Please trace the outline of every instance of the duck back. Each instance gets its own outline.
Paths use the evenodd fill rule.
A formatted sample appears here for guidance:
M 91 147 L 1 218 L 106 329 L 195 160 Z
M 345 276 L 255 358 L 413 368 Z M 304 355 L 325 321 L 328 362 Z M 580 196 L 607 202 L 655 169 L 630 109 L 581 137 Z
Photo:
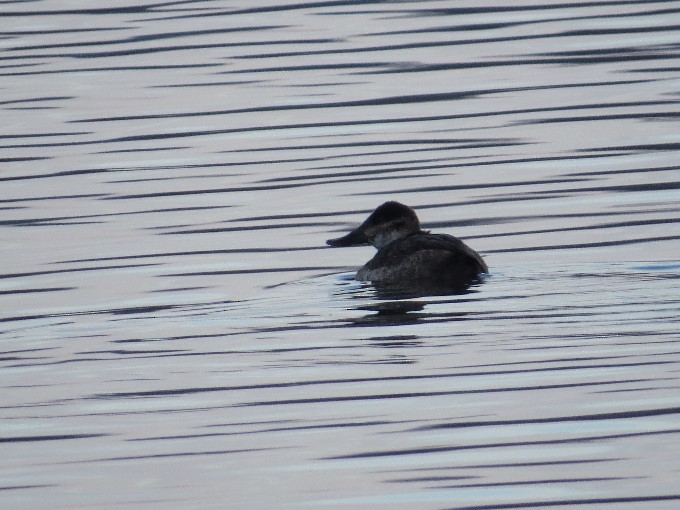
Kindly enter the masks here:
M 480 274 L 488 272 L 488 267 L 480 255 L 458 238 L 445 234 L 418 233 L 396 240 L 381 249 L 357 274 L 357 279 L 381 283 L 407 284 L 411 282 L 416 282 L 445 287 L 464 287 L 476 280 Z

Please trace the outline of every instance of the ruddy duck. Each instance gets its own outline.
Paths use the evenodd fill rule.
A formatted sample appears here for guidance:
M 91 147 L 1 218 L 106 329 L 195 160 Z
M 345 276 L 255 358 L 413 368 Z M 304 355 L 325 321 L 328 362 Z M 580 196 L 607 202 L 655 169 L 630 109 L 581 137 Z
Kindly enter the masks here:
M 333 247 L 352 246 L 370 244 L 378 249 L 378 253 L 357 272 L 356 279 L 381 284 L 432 286 L 443 288 L 464 288 L 477 280 L 480 274 L 488 272 L 488 267 L 480 255 L 458 238 L 445 234 L 434 234 L 421 230 L 419 220 L 414 210 L 407 206 L 391 200 L 381 205 L 357 228 L 343 237 L 328 240 L 327 244 Z

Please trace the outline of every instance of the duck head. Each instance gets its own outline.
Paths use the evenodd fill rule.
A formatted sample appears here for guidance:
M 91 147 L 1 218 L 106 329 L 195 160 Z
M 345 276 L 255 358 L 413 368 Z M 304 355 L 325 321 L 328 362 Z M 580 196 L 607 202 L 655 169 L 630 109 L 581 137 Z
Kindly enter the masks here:
M 422 232 L 418 218 L 414 210 L 407 206 L 391 200 L 381 205 L 357 228 L 343 237 L 328 240 L 327 244 L 333 247 L 340 247 L 370 244 L 379 249 L 398 239 L 404 238 L 412 234 Z

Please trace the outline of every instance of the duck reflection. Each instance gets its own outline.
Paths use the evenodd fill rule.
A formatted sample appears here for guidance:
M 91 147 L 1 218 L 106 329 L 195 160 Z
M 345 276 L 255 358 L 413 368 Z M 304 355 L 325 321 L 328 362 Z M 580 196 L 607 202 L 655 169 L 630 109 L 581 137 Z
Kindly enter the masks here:
M 420 323 L 463 320 L 469 314 L 454 309 L 443 312 L 434 312 L 425 310 L 430 305 L 440 305 L 448 302 L 453 306 L 462 299 L 456 298 L 449 300 L 436 299 L 432 294 L 425 294 L 432 299 L 426 299 L 420 294 L 414 295 L 413 289 L 392 289 L 388 292 L 383 292 L 375 288 L 373 293 L 369 294 L 359 291 L 355 297 L 365 303 L 366 299 L 377 299 L 377 301 L 352 307 L 354 311 L 371 312 L 359 317 L 349 319 L 350 324 L 354 326 L 402 326 Z M 458 292 L 459 296 L 476 292 L 473 288 L 469 288 L 464 292 Z M 440 294 L 450 296 L 452 292 L 448 289 Z
M 405 325 L 417 323 L 428 315 L 424 313 L 418 313 L 424 310 L 426 303 L 415 301 L 384 301 L 356 307 L 356 310 L 373 312 L 350 321 L 355 325 L 360 326 L 386 326 Z

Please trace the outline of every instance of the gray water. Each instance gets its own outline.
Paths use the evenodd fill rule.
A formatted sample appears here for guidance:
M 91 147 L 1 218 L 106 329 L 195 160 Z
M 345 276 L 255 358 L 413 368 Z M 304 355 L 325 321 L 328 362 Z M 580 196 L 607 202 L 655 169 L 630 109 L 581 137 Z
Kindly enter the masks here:
M 680 164 L 680 1 L 508 2 L 176 2 L 139 5 L 131 1 L 100 8 L 88 2 L 4 2 L 0 8 L 0 165 L 0 364 L 0 505 L 4 509 L 35 508 L 375 508 L 434 509 L 585 508 L 674 509 L 680 505 Z M 373 253 L 372 247 L 329 249 L 324 240 L 341 235 L 387 199 L 414 206 L 425 228 L 459 236 L 485 257 L 492 273 L 463 295 L 388 297 L 351 276 Z

